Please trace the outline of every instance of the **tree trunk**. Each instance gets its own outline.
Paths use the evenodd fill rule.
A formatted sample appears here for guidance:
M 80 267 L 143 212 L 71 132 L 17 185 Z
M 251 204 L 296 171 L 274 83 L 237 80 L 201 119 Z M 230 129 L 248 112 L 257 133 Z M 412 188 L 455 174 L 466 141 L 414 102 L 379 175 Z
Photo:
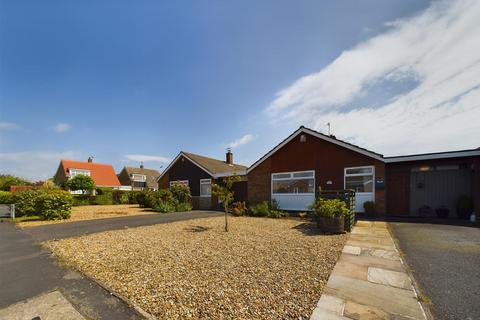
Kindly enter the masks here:
M 228 206 L 226 205 L 224 205 L 225 215 L 225 232 L 228 232 Z

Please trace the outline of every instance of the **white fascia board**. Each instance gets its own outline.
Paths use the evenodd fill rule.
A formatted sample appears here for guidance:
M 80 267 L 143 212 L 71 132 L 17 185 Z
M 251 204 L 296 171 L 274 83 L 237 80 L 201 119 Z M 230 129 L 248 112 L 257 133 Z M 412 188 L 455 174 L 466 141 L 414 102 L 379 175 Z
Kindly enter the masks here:
M 309 134 L 313 136 L 324 140 L 359 153 L 375 159 L 379 161 L 384 162 L 384 158 L 382 156 L 354 146 L 330 137 L 323 135 L 304 127 L 301 127 L 295 132 L 287 139 L 281 143 L 276 147 L 247 169 L 247 173 L 248 173 L 280 149 L 287 144 L 301 133 L 305 133 Z
M 391 157 L 385 158 L 385 163 L 389 163 L 406 162 L 410 161 L 431 160 L 462 157 L 480 156 L 480 150 L 468 150 L 466 151 L 450 152 L 430 154 L 418 155 L 405 156 Z

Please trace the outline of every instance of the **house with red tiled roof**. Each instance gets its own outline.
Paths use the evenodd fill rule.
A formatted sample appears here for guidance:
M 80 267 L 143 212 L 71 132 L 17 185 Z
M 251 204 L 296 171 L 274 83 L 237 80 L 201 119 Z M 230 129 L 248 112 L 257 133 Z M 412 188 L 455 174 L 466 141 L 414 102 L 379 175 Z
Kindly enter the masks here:
M 112 165 L 106 164 L 94 163 L 92 157 L 89 157 L 87 162 L 68 160 L 61 160 L 54 179 L 55 184 L 62 186 L 68 179 L 80 174 L 90 176 L 98 187 L 107 187 L 120 188 L 121 185 Z

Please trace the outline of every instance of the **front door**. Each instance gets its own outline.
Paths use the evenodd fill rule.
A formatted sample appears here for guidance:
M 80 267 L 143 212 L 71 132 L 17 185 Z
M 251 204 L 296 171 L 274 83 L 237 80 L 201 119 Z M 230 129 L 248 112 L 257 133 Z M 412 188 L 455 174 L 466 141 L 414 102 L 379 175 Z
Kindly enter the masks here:
M 344 181 L 345 189 L 353 190 L 356 192 L 355 199 L 355 212 L 364 212 L 364 203 L 368 201 L 374 201 L 375 197 L 374 183 L 374 179 L 375 173 L 374 166 L 364 166 L 362 167 L 353 167 L 345 168 L 344 175 Z

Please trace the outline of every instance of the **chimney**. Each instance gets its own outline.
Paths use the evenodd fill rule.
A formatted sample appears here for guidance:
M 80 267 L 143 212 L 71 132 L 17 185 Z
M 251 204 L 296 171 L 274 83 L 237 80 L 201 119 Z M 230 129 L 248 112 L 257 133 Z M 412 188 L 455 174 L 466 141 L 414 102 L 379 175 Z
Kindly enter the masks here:
M 233 165 L 233 153 L 232 153 L 230 148 L 227 149 L 226 158 L 226 163 L 230 165 Z
M 88 158 L 87 162 L 90 163 L 94 162 L 93 161 L 93 156 L 92 156 L 88 157 Z
M 140 167 L 142 170 L 144 167 L 144 166 L 143 162 L 141 162 Z

